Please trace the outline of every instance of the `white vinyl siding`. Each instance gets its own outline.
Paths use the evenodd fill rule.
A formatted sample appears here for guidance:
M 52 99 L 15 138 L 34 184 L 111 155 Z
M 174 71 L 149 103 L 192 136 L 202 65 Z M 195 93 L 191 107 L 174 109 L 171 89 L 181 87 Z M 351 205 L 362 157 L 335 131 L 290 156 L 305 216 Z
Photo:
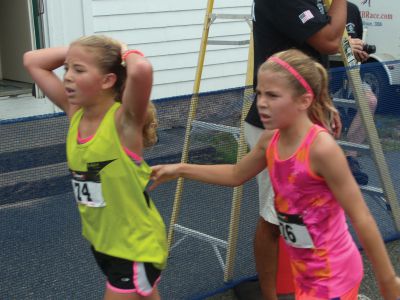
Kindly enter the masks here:
M 183 95 L 192 93 L 207 3 L 206 0 L 107 0 L 92 0 L 89 5 L 87 0 L 83 0 L 85 34 L 106 34 L 125 42 L 132 48 L 141 49 L 152 63 L 154 70 L 154 86 L 152 95 L 153 99 Z M 206 55 L 201 84 L 201 91 L 206 91 L 230 88 L 244 85 L 248 50 L 248 45 L 240 46 L 222 46 L 208 45 Z M 235 20 L 218 20 L 210 27 L 210 39 L 243 40 L 249 40 L 250 28 L 246 22 Z M 213 13 L 250 14 L 251 10 L 251 0 L 215 0 Z

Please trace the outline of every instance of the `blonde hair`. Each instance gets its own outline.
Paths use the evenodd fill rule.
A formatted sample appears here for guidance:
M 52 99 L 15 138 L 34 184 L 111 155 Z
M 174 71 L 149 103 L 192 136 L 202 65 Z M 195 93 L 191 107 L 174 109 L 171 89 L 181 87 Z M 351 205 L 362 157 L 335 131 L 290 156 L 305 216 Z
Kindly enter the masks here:
M 121 64 L 121 47 L 120 43 L 116 40 L 110 37 L 102 35 L 91 35 L 89 36 L 84 36 L 72 42 L 69 46 L 80 46 L 85 48 L 90 51 L 94 54 L 97 61 L 97 65 L 100 70 L 105 74 L 110 73 L 114 73 L 117 78 L 116 82 L 113 87 L 115 94 L 115 101 L 121 101 L 126 78 L 126 72 L 125 68 Z
M 142 130 L 143 144 L 144 147 L 148 147 L 152 146 L 158 141 L 157 132 L 158 123 L 157 118 L 156 109 L 153 103 L 150 101 L 148 105 L 146 114 L 145 123 Z
M 308 109 L 308 114 L 312 122 L 321 125 L 332 132 L 332 122 L 333 114 L 337 112 L 330 97 L 328 87 L 328 74 L 324 67 L 309 56 L 298 50 L 294 49 L 283 51 L 272 55 L 287 63 L 301 75 L 311 88 L 315 96 L 315 98 Z M 280 73 L 287 81 L 289 86 L 292 88 L 294 96 L 299 96 L 304 94 L 307 92 L 305 88 L 301 83 L 294 75 L 281 65 L 270 60 L 268 60 L 260 66 L 259 71 L 260 72 L 270 71 L 276 73 Z
M 91 35 L 89 36 L 85 36 L 78 39 L 71 43 L 70 46 L 79 46 L 84 47 L 93 53 L 97 60 L 97 66 L 104 74 L 111 73 L 116 74 L 117 79 L 113 89 L 115 93 L 114 101 L 121 102 L 123 91 L 125 86 L 126 76 L 126 69 L 121 64 L 122 61 L 121 56 L 121 43 L 110 37 L 102 35 Z M 154 104 L 150 101 L 147 108 L 145 123 L 142 132 L 143 144 L 145 148 L 153 145 L 157 142 L 157 136 L 156 132 L 158 124 L 156 116 L 156 110 Z

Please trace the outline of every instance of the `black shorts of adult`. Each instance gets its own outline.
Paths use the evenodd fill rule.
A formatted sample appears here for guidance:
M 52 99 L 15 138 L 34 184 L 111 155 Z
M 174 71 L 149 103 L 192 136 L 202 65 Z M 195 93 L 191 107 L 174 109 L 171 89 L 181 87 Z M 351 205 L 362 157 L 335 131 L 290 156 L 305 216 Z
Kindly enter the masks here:
M 92 246 L 91 248 L 97 263 L 104 274 L 107 278 L 107 288 L 117 293 L 135 293 L 144 296 L 149 296 L 153 291 L 159 281 L 162 270 L 156 269 L 152 263 L 132 261 L 111 256 L 98 252 Z

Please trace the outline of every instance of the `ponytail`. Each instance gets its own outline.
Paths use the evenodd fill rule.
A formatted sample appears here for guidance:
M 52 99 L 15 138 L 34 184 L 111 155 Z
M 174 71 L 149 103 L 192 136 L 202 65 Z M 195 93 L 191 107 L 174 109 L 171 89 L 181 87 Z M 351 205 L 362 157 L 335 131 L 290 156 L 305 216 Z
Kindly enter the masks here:
M 308 110 L 309 116 L 312 122 L 324 127 L 332 133 L 333 132 L 332 127 L 334 114 L 337 114 L 337 110 L 334 106 L 328 90 L 328 75 L 326 69 L 319 63 L 315 62 L 316 68 L 320 76 L 320 86 L 319 93 L 315 94 L 315 99 Z
M 143 141 L 143 145 L 144 147 L 148 147 L 152 146 L 158 141 L 157 132 L 158 123 L 156 113 L 156 109 L 154 105 L 150 100 L 147 108 L 145 124 L 144 124 L 142 132 Z

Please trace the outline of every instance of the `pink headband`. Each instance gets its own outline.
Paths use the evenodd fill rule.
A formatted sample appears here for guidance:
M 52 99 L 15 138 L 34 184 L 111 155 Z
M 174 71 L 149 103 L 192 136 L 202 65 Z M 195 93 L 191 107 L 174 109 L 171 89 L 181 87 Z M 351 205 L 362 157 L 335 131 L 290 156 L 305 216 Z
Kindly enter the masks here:
M 306 90 L 314 99 L 314 94 L 310 86 L 306 80 L 291 66 L 285 61 L 277 57 L 273 56 L 267 60 L 275 62 L 280 65 L 292 74 L 300 83 Z

